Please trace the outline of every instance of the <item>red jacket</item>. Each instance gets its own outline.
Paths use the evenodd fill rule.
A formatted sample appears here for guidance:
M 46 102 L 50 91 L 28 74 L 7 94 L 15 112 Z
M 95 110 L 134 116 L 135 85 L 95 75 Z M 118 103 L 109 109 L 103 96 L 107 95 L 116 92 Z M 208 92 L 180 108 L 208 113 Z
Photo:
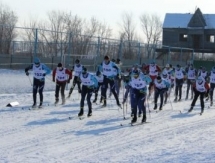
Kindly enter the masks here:
M 69 77 L 67 80 L 61 81 L 58 80 L 55 82 L 59 83 L 63 83 L 71 80 L 72 78 L 72 72 L 68 69 L 66 69 L 65 72 Z M 56 67 L 53 71 L 52 75 L 53 79 L 53 81 L 55 81 L 56 73 L 57 69 Z

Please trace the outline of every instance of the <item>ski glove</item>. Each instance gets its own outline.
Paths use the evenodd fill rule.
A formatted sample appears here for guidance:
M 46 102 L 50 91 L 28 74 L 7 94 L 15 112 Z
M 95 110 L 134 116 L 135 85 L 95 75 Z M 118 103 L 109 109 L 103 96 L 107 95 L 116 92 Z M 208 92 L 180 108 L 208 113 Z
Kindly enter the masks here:
M 45 78 L 46 74 L 46 73 L 44 73 L 43 75 Z
M 29 76 L 29 72 L 26 72 L 26 75 Z

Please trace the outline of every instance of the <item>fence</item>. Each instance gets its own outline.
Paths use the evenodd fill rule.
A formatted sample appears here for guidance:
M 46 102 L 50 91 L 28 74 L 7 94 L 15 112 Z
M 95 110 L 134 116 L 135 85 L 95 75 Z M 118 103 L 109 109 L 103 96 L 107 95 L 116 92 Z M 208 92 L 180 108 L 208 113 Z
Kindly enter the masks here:
M 23 68 L 30 64 L 35 56 L 39 57 L 42 62 L 53 68 L 57 65 L 58 62 L 62 62 L 66 66 L 71 67 L 74 63 L 75 58 L 81 59 L 82 64 L 87 67 L 91 70 L 95 70 L 98 64 L 102 62 L 104 56 L 108 55 L 113 59 L 120 58 L 123 64 L 122 66 L 123 68 L 130 67 L 136 63 L 142 64 L 143 63 L 148 63 L 154 59 L 161 67 L 167 63 L 186 65 L 187 61 L 193 60 L 193 55 L 190 55 L 193 51 L 189 54 L 185 53 L 180 47 L 180 56 L 184 56 L 186 55 L 189 57 L 183 58 L 184 57 L 176 58 L 177 54 L 168 51 L 164 53 L 156 52 L 157 47 L 165 47 L 157 44 L 145 44 L 138 41 L 119 40 L 115 39 L 107 38 L 97 37 L 90 35 L 83 35 L 77 34 L 72 31 L 61 32 L 41 29 L 26 28 L 20 27 L 13 27 L 1 25 L 2 30 L 0 33 L 0 68 L 22 69 Z M 10 31 L 11 38 L 6 37 Z M 1 34 L 1 32 L 2 32 L 7 34 Z

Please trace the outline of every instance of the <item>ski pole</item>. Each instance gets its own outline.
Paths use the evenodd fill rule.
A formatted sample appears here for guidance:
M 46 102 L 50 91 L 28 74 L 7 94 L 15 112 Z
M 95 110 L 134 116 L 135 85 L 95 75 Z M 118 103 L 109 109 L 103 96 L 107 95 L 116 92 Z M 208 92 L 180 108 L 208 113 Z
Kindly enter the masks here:
M 124 96 L 123 98 L 123 119 L 126 119 L 125 116 L 124 103 Z M 124 95 L 124 87 L 123 89 L 123 97 Z
M 151 117 L 150 111 L 151 112 L 149 108 L 149 99 L 147 97 L 147 104 L 149 113 L 150 119 Z
M 29 76 L 28 77 L 29 81 L 31 85 L 32 86 L 33 86 L 31 80 Z
M 172 109 L 173 111 L 172 101 L 171 103 L 170 97 L 169 95 L 169 101 Z

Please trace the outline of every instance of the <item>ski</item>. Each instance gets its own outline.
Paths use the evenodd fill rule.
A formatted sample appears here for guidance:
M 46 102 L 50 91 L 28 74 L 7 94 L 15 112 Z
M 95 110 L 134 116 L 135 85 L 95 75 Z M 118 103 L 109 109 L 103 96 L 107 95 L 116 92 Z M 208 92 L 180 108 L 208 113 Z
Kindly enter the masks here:
M 203 112 L 200 112 L 200 116 L 203 115 Z
M 131 123 L 131 126 L 135 126 L 142 125 L 149 123 L 152 123 L 150 122 L 142 122 L 138 123 Z
M 71 117 L 73 116 L 68 117 L 69 120 L 80 119 L 78 120 L 82 120 L 86 117 L 84 115 L 82 116 L 77 116 Z M 89 117 L 91 117 L 90 115 Z
M 120 126 L 128 126 L 126 125 L 131 126 L 144 125 L 145 124 L 150 123 L 152 122 L 142 122 L 144 123 L 140 122 L 132 123 L 131 122 L 127 124 L 122 124 L 121 122 Z

